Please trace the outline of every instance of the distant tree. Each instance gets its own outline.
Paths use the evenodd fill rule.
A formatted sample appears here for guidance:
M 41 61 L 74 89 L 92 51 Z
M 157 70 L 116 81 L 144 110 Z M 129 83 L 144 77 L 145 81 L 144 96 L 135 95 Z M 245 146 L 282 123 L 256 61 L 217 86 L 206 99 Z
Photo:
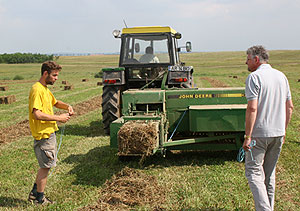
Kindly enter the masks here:
M 17 63 L 41 63 L 49 60 L 53 60 L 54 56 L 52 55 L 39 54 L 25 53 L 20 53 L 8 54 L 4 53 L 6 54 L 0 54 L 0 63 L 16 64 Z

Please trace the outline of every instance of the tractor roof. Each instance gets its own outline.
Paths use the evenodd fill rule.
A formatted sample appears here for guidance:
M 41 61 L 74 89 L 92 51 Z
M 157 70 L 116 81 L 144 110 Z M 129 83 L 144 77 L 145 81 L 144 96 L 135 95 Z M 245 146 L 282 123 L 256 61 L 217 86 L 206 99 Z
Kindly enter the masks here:
M 170 27 L 154 26 L 149 26 L 147 27 L 137 27 L 127 28 L 123 28 L 122 33 L 123 34 L 131 34 L 148 33 L 159 33 L 168 32 L 174 34 L 176 34 L 176 31 Z

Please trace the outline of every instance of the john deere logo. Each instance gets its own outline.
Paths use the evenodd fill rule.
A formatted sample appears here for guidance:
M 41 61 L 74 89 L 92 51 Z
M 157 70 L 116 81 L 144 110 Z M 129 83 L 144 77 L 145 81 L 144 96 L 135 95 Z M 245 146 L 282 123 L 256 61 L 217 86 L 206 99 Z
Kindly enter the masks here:
M 245 97 L 245 94 L 241 93 L 234 93 L 230 94 L 190 94 L 174 95 L 170 95 L 169 94 L 168 99 L 175 99 L 173 98 L 180 99 L 189 99 L 206 98 L 216 98 L 233 97 Z

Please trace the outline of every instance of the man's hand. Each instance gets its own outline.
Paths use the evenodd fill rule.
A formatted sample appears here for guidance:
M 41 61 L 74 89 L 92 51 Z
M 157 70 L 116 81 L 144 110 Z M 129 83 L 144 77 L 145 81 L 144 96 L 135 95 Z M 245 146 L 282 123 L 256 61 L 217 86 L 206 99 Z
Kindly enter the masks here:
M 247 151 L 252 147 L 249 146 L 251 142 L 251 138 L 246 138 L 244 141 L 243 145 L 243 149 L 246 151 Z
M 70 118 L 70 117 L 69 113 L 65 113 L 60 115 L 59 116 L 59 121 L 58 119 L 59 122 L 66 123 Z
M 72 106 L 69 105 L 68 108 L 68 112 L 70 116 L 74 115 L 74 111 L 72 107 Z

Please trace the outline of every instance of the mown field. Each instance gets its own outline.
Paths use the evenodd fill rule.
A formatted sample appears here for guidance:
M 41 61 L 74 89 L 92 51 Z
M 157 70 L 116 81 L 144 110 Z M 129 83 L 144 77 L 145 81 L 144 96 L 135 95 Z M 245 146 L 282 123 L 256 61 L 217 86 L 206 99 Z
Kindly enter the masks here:
M 101 194 L 104 183 L 127 166 L 143 174 L 153 176 L 165 193 L 163 202 L 159 207 L 165 210 L 254 210 L 254 202 L 244 174 L 244 164 L 236 162 L 236 153 L 228 152 L 180 152 L 165 158 L 157 155 L 146 159 L 142 166 L 137 159 L 121 163 L 116 155 L 117 151 L 109 147 L 109 137 L 104 134 L 101 121 L 101 108 L 99 104 L 103 87 L 95 85 L 102 80 L 93 76 L 104 67 L 118 66 L 118 56 L 112 55 L 100 55 L 98 56 L 60 57 L 57 62 L 63 66 L 59 79 L 51 89 L 56 98 L 71 104 L 75 109 L 76 115 L 66 124 L 61 146 L 58 157 L 59 161 L 48 181 L 46 195 L 57 202 L 46 207 L 37 207 L 27 202 L 27 196 L 31 189 L 38 167 L 32 148 L 33 140 L 28 131 L 27 123 L 28 115 L 28 95 L 31 85 L 40 78 L 40 64 L 30 64 L 14 65 L 0 64 L 0 86 L 8 86 L 8 91 L 0 91 L 0 96 L 9 95 L 16 95 L 17 102 L 9 105 L 0 104 L 0 161 L 0 210 L 35 210 L 39 209 L 52 210 L 74 210 L 97 204 Z M 300 210 L 300 109 L 300 51 L 270 51 L 270 64 L 285 73 L 290 83 L 295 108 L 292 119 L 287 132 L 287 136 L 278 165 L 275 210 Z M 181 60 L 194 67 L 194 74 L 195 82 L 198 87 L 243 87 L 248 73 L 245 63 L 246 57 L 244 52 L 217 52 L 215 53 L 201 53 L 181 54 Z M 131 210 L 154 210 L 151 204 L 134 205 Z M 67 81 L 75 87 L 71 90 L 63 90 L 62 80 Z M 11 80 L 17 75 L 22 76 L 23 80 Z M 61 130 L 64 125 L 59 124 Z M 88 78 L 87 82 L 81 81 Z

